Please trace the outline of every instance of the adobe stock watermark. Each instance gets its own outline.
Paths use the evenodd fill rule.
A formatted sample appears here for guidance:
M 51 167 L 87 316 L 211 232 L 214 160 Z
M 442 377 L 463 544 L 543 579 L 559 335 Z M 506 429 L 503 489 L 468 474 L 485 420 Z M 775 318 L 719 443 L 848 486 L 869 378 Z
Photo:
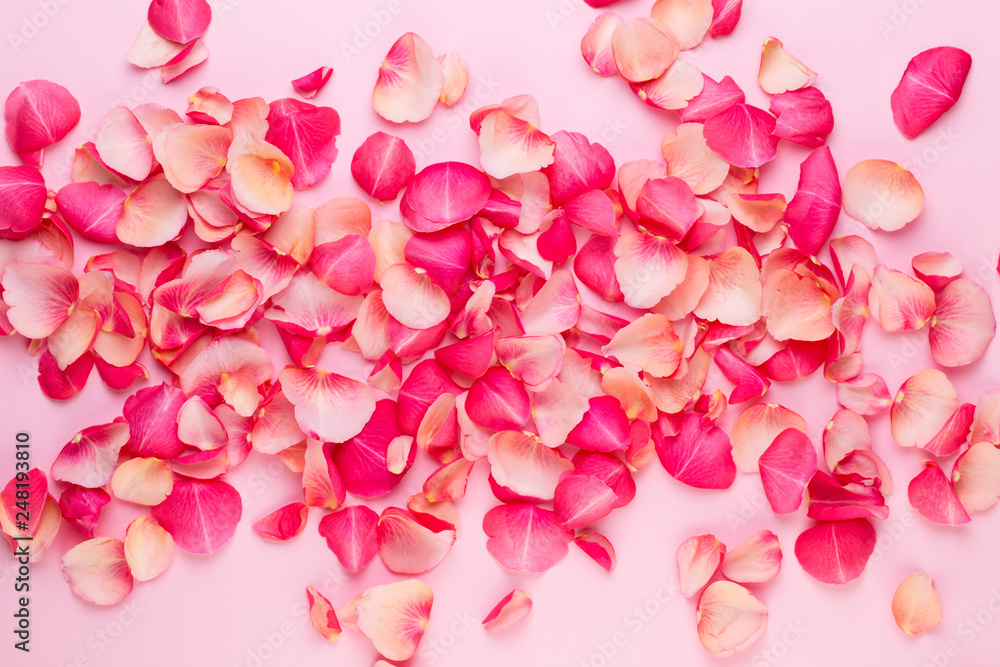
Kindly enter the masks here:
M 477 109 L 485 105 L 502 84 L 491 74 L 484 76 L 477 76 L 471 80 L 461 100 L 455 105 L 449 109 L 444 119 L 447 129 L 439 127 L 435 129 L 426 137 L 410 142 L 416 163 L 421 166 L 426 164 L 439 146 L 448 142 L 453 133 L 465 127 L 473 137 L 469 122 L 469 116 Z
M 420 658 L 428 664 L 434 664 L 445 654 L 456 645 L 463 636 L 479 624 L 467 611 L 454 613 L 447 627 L 432 637 L 425 636 L 421 642 L 419 653 Z
M 945 128 L 939 128 L 932 142 L 921 152 L 911 156 L 902 166 L 909 171 L 918 179 L 939 161 L 942 155 L 952 148 L 961 137 L 950 126 Z
M 342 41 L 339 46 L 341 53 L 349 63 L 371 45 L 373 41 L 383 32 L 404 9 L 402 0 L 389 0 L 384 7 L 370 11 L 371 18 L 360 25 L 355 26 L 354 33 L 350 41 Z
M 549 26 L 552 31 L 559 29 L 559 26 L 564 23 L 579 10 L 588 7 L 583 0 L 559 0 L 559 2 L 547 8 L 544 13 L 544 17 Z
M 962 651 L 975 641 L 977 637 L 989 628 L 1000 613 L 1000 591 L 994 588 L 989 591 L 991 596 L 985 604 L 978 610 L 965 616 L 955 627 L 955 638 L 945 643 L 939 650 L 928 652 L 926 661 L 922 663 L 920 667 L 945 667 L 952 664 L 962 653 Z M 964 660 L 955 664 L 970 664 Z
M 20 24 L 15 31 L 7 32 L 7 38 L 12 50 L 16 54 L 33 39 L 57 17 L 64 7 L 72 2 L 72 0 L 37 0 L 36 5 L 37 9 L 31 13 L 22 17 Z
M 88 650 L 78 653 L 72 662 L 60 667 L 94 667 L 107 663 L 99 659 L 124 635 L 128 628 L 134 624 L 144 609 L 138 606 L 136 600 L 129 600 L 123 604 L 117 615 L 102 628 L 88 635 L 85 641 L 85 645 Z
M 925 5 L 932 0 L 903 0 L 893 5 L 889 13 L 878 20 L 876 24 L 883 39 L 887 39 L 893 34 L 897 32 L 905 26 L 919 11 Z
M 808 632 L 809 628 L 804 626 L 800 620 L 786 622 L 782 634 L 766 647 L 760 650 L 751 660 L 750 667 L 766 667 L 779 664 L 789 653 L 791 649 L 800 643 L 802 639 Z
M 586 658 L 582 658 L 577 662 L 578 667 L 607 667 L 632 638 L 640 633 L 670 604 L 680 596 L 679 585 L 672 581 L 661 579 L 657 582 L 658 587 L 652 595 L 626 613 L 623 617 L 621 623 L 622 628 L 615 631 L 595 643 L 593 652 Z
M 278 653 L 305 624 L 309 616 L 309 606 L 303 594 L 303 599 L 293 604 L 289 611 L 290 619 L 286 619 L 270 630 L 261 633 L 252 646 L 247 649 L 245 655 L 237 661 L 233 663 L 233 667 L 261 667 L 275 657 Z M 333 596 L 343 585 L 347 581 L 347 577 L 343 570 L 337 569 L 326 570 L 325 578 L 317 588 L 322 593 L 328 597 Z
M 734 531 L 745 526 L 763 509 L 769 505 L 765 494 L 761 489 L 748 496 L 743 498 L 738 509 L 734 511 L 727 512 L 725 519 L 730 530 Z

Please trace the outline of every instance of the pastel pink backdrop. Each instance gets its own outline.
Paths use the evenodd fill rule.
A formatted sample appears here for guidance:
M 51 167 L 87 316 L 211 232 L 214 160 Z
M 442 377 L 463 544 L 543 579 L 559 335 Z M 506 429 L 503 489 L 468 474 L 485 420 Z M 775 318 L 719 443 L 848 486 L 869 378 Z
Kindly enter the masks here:
M 1000 599 L 1000 510 L 987 511 L 963 528 L 934 527 L 911 512 L 904 487 L 921 468 L 921 453 L 894 446 L 885 415 L 872 420 L 876 451 L 888 461 L 896 483 L 889 520 L 878 523 L 879 549 L 862 578 L 844 587 L 823 586 L 803 574 L 791 551 L 796 537 L 808 523 L 803 513 L 778 519 L 765 506 L 757 477 L 741 474 L 728 492 L 700 492 L 675 483 L 656 462 L 638 476 L 638 497 L 596 526 L 617 547 L 619 567 L 610 577 L 575 547 L 561 564 L 539 577 L 504 572 L 487 553 L 480 518 L 494 502 L 480 466 L 461 505 L 465 527 L 449 558 L 422 577 L 436 591 L 433 613 L 421 650 L 410 664 L 460 666 L 717 665 L 700 646 L 695 629 L 695 602 L 674 594 L 676 546 L 686 537 L 711 531 L 730 546 L 765 527 L 778 533 L 786 553 L 778 578 L 753 590 L 770 608 L 769 630 L 752 648 L 728 661 L 733 665 L 997 665 Z M 579 56 L 579 40 L 598 12 L 579 0 L 427 1 L 212 0 L 215 17 L 205 40 L 212 54 L 207 63 L 167 86 L 123 60 L 147 10 L 142 0 L 7 0 L 0 12 L 0 90 L 4 95 L 23 79 L 46 78 L 67 86 L 81 101 L 84 119 L 65 141 L 47 153 L 43 172 L 52 188 L 66 183 L 72 148 L 92 137 L 100 118 L 114 104 L 154 101 L 183 109 L 188 94 L 207 84 L 234 98 L 291 96 L 289 80 L 326 64 L 336 73 L 315 102 L 336 107 L 342 118 L 341 155 L 326 181 L 296 199 L 312 206 L 337 195 L 363 196 L 349 175 L 350 156 L 363 139 L 377 129 L 401 135 L 418 154 L 418 166 L 449 159 L 477 162 L 476 141 L 465 120 L 470 109 L 520 93 L 532 93 L 541 105 L 543 130 L 575 129 L 606 145 L 618 161 L 658 157 L 660 136 L 677 122 L 672 114 L 644 106 L 621 80 L 599 78 Z M 998 81 L 997 9 L 977 0 L 848 0 L 821 2 L 747 0 L 742 21 L 733 36 L 705 42 L 690 59 L 715 79 L 729 73 L 746 89 L 751 103 L 767 104 L 755 81 L 760 45 L 771 34 L 820 75 L 818 85 L 833 103 L 837 125 L 830 142 L 841 173 L 864 157 L 895 160 L 915 170 L 928 196 L 924 214 L 902 232 L 874 234 L 842 216 L 836 234 L 857 233 L 875 241 L 881 262 L 906 270 L 913 253 L 948 249 L 1000 304 L 996 267 L 1000 233 L 995 214 Z M 358 576 L 346 577 L 316 531 L 321 512 L 313 512 L 305 533 L 287 544 L 265 543 L 249 529 L 253 520 L 301 496 L 298 478 L 274 460 L 255 455 L 227 477 L 244 495 L 244 517 L 233 540 L 210 558 L 180 553 L 164 576 L 140 585 L 120 607 L 98 608 L 74 597 L 59 570 L 61 554 L 83 538 L 65 524 L 45 560 L 32 566 L 32 653 L 13 651 L 13 560 L 0 558 L 0 665 L 315 665 L 370 666 L 378 657 L 365 637 L 347 631 L 331 646 L 313 632 L 303 611 L 306 584 L 316 585 L 339 606 L 369 586 L 400 578 L 375 560 Z M 23 340 L 0 339 L 0 479 L 12 477 L 14 432 L 31 432 L 33 463 L 47 469 L 62 445 L 78 430 L 117 417 L 126 394 L 110 392 L 94 376 L 82 394 L 65 404 L 42 397 Z M 456 51 L 470 62 L 472 79 L 464 101 L 418 125 L 393 126 L 375 115 L 369 98 L 379 63 L 393 41 L 406 30 L 420 33 L 437 53 Z M 888 99 L 910 56 L 945 43 L 969 50 L 975 63 L 960 104 L 922 137 L 907 141 L 892 125 Z M 900 579 L 919 568 L 933 575 L 945 611 L 942 626 L 917 638 L 905 635 L 893 623 L 889 601 Z M 870 323 L 865 336 L 866 370 L 882 373 L 893 391 L 908 376 L 932 364 L 924 333 L 888 337 Z M 805 416 L 815 443 L 836 406 L 831 385 L 818 376 L 792 387 L 774 386 L 767 400 L 783 402 Z M 477 625 L 497 600 L 516 586 L 528 591 L 536 605 L 527 620 L 509 631 L 488 635 Z M 999 382 L 1000 346 L 994 345 L 976 366 L 950 373 L 966 402 Z M 782 142 L 779 159 L 763 171 L 760 191 L 793 194 L 804 149 Z M 101 518 L 99 534 L 119 536 L 142 508 L 115 501 Z M 371 506 L 402 505 L 433 467 L 424 456 L 394 493 Z M 362 379 L 369 367 L 329 351 L 319 365 Z M 647 14 L 652 0 L 626 0 L 610 8 L 628 17 Z M 398 218 L 398 206 L 372 204 L 376 219 Z M 101 249 L 81 241 L 77 247 L 77 267 Z M 269 335 L 277 369 L 285 363 L 284 353 Z M 14 164 L 16 158 L 3 143 L 0 164 Z M 15 49 L 9 34 L 30 36 Z M 368 28 L 368 45 L 354 39 Z

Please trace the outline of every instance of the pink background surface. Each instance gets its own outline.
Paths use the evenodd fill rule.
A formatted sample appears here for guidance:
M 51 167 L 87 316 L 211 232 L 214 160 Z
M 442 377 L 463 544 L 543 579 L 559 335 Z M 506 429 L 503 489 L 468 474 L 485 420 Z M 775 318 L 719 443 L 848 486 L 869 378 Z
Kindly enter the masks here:
M 675 547 L 686 537 L 711 531 L 731 547 L 757 530 L 772 529 L 785 545 L 785 567 L 776 579 L 753 590 L 770 608 L 770 628 L 760 641 L 728 662 L 734 665 L 996 665 L 1000 642 L 999 509 L 975 515 L 972 525 L 955 529 L 932 526 L 912 512 L 905 497 L 905 484 L 921 469 L 921 453 L 894 446 L 885 415 L 871 420 L 876 451 L 888 461 L 896 483 L 889 520 L 877 523 L 880 546 L 862 579 L 842 588 L 821 585 L 804 574 L 791 553 L 795 538 L 808 523 L 803 513 L 778 519 L 766 507 L 757 477 L 741 474 L 728 492 L 697 492 L 670 479 L 657 462 L 638 475 L 637 499 L 597 525 L 618 549 L 619 569 L 610 577 L 574 547 L 563 562 L 540 577 L 505 573 L 487 553 L 480 517 L 495 503 L 479 465 L 461 507 L 465 528 L 446 562 L 421 577 L 436 591 L 432 621 L 413 665 L 715 665 L 695 633 L 695 602 L 675 594 Z M 618 161 L 659 157 L 659 137 L 677 123 L 674 115 L 643 106 L 622 81 L 594 76 L 579 55 L 579 40 L 597 13 L 579 0 L 505 0 L 501 2 L 370 0 L 353 2 L 212 0 L 216 15 L 207 37 L 210 61 L 168 86 L 123 61 L 147 9 L 140 0 L 7 0 L 0 12 L 0 90 L 4 95 L 21 80 L 44 77 L 69 87 L 83 106 L 83 121 L 61 145 L 47 152 L 44 175 L 52 188 L 65 184 L 72 147 L 87 141 L 110 106 L 155 101 L 183 110 L 187 94 L 209 84 L 233 98 L 257 95 L 269 100 L 293 94 L 287 81 L 323 64 L 335 67 L 334 78 L 315 102 L 335 107 L 342 116 L 341 156 L 322 185 L 297 195 L 297 203 L 316 204 L 338 195 L 362 195 L 349 174 L 350 155 L 367 135 L 379 129 L 400 134 L 418 154 L 418 166 L 449 158 L 477 162 L 476 141 L 465 120 L 470 110 L 526 91 L 539 99 L 544 130 L 575 129 L 606 145 Z M 881 262 L 907 271 L 911 255 L 928 250 L 950 250 L 1000 305 L 996 267 L 1000 233 L 994 206 L 1000 44 L 995 37 L 996 11 L 975 0 L 849 0 L 822 2 L 748 0 L 735 35 L 702 44 L 691 59 L 715 79 L 730 73 L 747 91 L 750 102 L 766 107 L 766 97 L 755 85 L 760 45 L 771 34 L 820 75 L 818 85 L 834 104 L 836 128 L 830 142 L 841 173 L 864 157 L 895 160 L 914 170 L 928 195 L 923 215 L 901 233 L 876 235 L 842 216 L 836 234 L 857 233 L 875 241 Z M 316 531 L 321 513 L 313 511 L 306 532 L 288 544 L 266 544 L 250 531 L 250 522 L 301 495 L 298 477 L 273 459 L 255 455 L 226 478 L 244 495 L 244 518 L 233 540 L 210 558 L 179 554 L 164 576 L 140 585 L 120 607 L 98 608 L 76 598 L 61 577 L 58 558 L 82 537 L 65 524 L 47 557 L 32 567 L 32 654 L 12 650 L 13 560 L 0 555 L 0 662 L 5 665 L 371 665 L 377 657 L 366 638 L 348 631 L 332 647 L 311 630 L 304 612 L 304 587 L 313 583 L 339 606 L 370 585 L 398 579 L 376 559 L 359 576 L 346 577 Z M 126 394 L 110 392 L 94 376 L 81 396 L 59 405 L 42 397 L 23 340 L 3 339 L 0 344 L 0 447 L 0 480 L 13 476 L 13 436 L 20 429 L 32 433 L 33 463 L 47 469 L 60 448 L 77 430 L 118 416 Z M 374 114 L 369 97 L 379 63 L 396 36 L 415 30 L 439 53 L 456 51 L 469 61 L 473 79 L 463 101 L 414 126 L 392 127 Z M 907 141 L 892 125 L 888 97 L 910 57 L 923 49 L 948 43 L 973 54 L 973 69 L 960 104 L 922 137 Z M 888 605 L 897 583 L 917 568 L 933 574 L 945 611 L 942 626 L 917 638 L 897 630 Z M 924 367 L 933 367 L 925 332 L 888 337 L 870 323 L 865 335 L 866 370 L 883 374 L 891 389 Z M 836 406 L 831 385 L 818 376 L 768 394 L 806 417 L 815 443 Z M 477 625 L 496 601 L 517 585 L 532 595 L 536 606 L 526 622 L 501 634 L 487 635 Z M 762 173 L 761 192 L 793 193 L 804 149 L 782 142 L 779 158 Z M 1000 347 L 995 344 L 973 368 L 950 373 L 966 402 L 997 383 Z M 433 467 L 423 456 L 395 492 L 370 506 L 403 505 Z M 118 536 L 142 508 L 115 501 L 102 516 L 99 534 Z M 330 350 L 319 364 L 362 379 L 369 369 Z M 651 0 L 627 0 L 611 8 L 628 17 L 647 15 Z M 375 219 L 398 218 L 398 206 L 373 204 Z M 367 25 L 373 35 L 353 53 L 343 51 Z M 76 266 L 100 250 L 80 242 Z M 15 157 L 3 142 L 0 163 L 15 164 Z M 373 12 L 389 19 L 385 28 L 373 22 Z M 28 38 L 15 50 L 10 33 Z

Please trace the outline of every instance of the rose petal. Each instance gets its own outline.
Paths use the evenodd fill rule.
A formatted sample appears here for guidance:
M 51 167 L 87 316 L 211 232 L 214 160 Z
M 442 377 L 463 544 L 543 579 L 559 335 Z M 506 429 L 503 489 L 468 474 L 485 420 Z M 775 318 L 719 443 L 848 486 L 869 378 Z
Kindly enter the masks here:
M 724 576 L 739 583 L 760 583 L 768 581 L 777 575 L 780 570 L 782 557 L 782 551 L 777 537 L 772 531 L 762 530 L 749 537 L 738 545 L 735 549 L 727 553 L 721 565 L 721 571 Z
M 689 538 L 680 544 L 677 550 L 676 557 L 679 573 L 680 590 L 684 597 L 690 598 L 699 593 L 714 575 L 723 561 L 726 554 L 726 546 L 713 535 L 708 534 Z
M 74 593 L 85 600 L 100 605 L 111 605 L 119 603 L 133 590 L 133 576 L 126 561 L 123 542 L 119 539 L 107 537 L 99 537 L 82 542 L 65 553 L 62 559 L 62 570 Z
M 899 165 L 886 160 L 870 159 L 855 164 L 844 177 L 843 192 L 843 210 L 850 216 L 873 230 L 896 231 L 913 221 L 923 211 L 924 191 L 912 173 Z
M 697 610 L 698 635 L 703 646 L 710 654 L 718 656 L 728 656 L 746 649 L 766 631 L 768 609 L 744 587 L 728 581 L 717 581 L 707 587 L 700 597 Z
M 952 483 L 937 464 L 927 461 L 924 470 L 912 479 L 907 490 L 909 502 L 919 514 L 932 523 L 953 526 L 968 523 L 971 519 L 961 503 Z
M 411 32 L 406 32 L 394 43 L 380 66 L 377 80 L 373 93 L 373 104 L 376 112 L 385 119 L 396 123 L 421 121 L 430 116 L 439 99 L 445 84 L 445 75 L 441 64 L 434 56 L 431 49 L 421 37 Z
M 788 428 L 777 435 L 773 441 L 759 458 L 758 465 L 765 494 L 771 507 L 776 514 L 789 514 L 795 512 L 800 506 L 806 486 L 817 469 L 816 452 L 807 435 L 796 428 Z
M 899 83 L 890 98 L 894 121 L 898 129 L 907 137 L 916 138 L 956 104 L 961 94 L 972 63 L 971 55 L 958 48 L 945 46 L 929 49 L 920 53 L 911 59 Z
M 867 519 L 852 519 L 844 521 L 820 522 L 800 534 L 795 543 L 795 556 L 808 575 L 823 583 L 841 585 L 856 579 L 862 574 L 869 559 L 875 548 L 876 538 L 875 530 Z

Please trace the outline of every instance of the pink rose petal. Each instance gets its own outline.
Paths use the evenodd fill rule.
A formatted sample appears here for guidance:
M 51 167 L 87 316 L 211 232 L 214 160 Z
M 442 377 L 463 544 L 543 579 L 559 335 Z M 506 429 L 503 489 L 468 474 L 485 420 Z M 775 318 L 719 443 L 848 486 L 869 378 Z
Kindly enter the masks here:
M 44 80 L 31 80 L 20 84 L 7 96 L 4 113 L 7 140 L 13 150 L 30 166 L 41 167 L 43 150 L 63 139 L 78 123 L 81 115 L 79 103 L 67 89 L 57 84 Z
M 172 537 L 179 548 L 190 553 L 208 554 L 217 550 L 230 540 L 242 515 L 242 501 L 238 492 L 228 483 L 216 480 L 180 480 L 174 483 L 172 491 L 165 501 L 151 508 L 152 516 Z
M 573 534 L 560 526 L 552 512 L 532 505 L 515 504 L 497 506 L 487 512 L 483 520 L 483 529 L 488 538 L 487 549 L 500 565 L 509 570 L 529 572 L 541 572 L 547 570 L 565 557 L 568 552 L 568 544 L 573 538 Z
M 112 605 L 120 602 L 131 593 L 134 584 L 132 575 L 126 562 L 123 542 L 117 538 L 99 537 L 82 542 L 65 553 L 62 559 L 62 571 L 74 592 L 83 599 L 98 605 Z
M 699 638 L 703 646 L 710 654 L 724 657 L 746 649 L 766 631 L 768 614 L 767 608 L 743 586 L 729 581 L 717 581 L 707 587 L 700 597 L 697 609 L 697 622 Z
M 795 543 L 795 555 L 803 569 L 813 578 L 823 583 L 841 585 L 856 579 L 862 574 L 875 547 L 876 539 L 875 529 L 867 519 L 851 519 L 845 521 L 821 522 L 801 533 Z
M 911 59 L 899 83 L 891 96 L 893 119 L 898 129 L 907 137 L 916 138 L 956 104 L 961 94 L 972 63 L 971 55 L 961 49 L 946 46 L 929 49 L 920 53 Z
M 373 93 L 373 104 L 377 113 L 385 119 L 396 123 L 421 121 L 430 116 L 438 101 L 445 83 L 444 71 L 440 62 L 436 59 L 427 43 L 419 35 L 409 32 L 404 34 L 394 43 L 380 66 L 377 80 Z
M 952 526 L 965 524 L 971 520 L 960 500 L 952 483 L 937 464 L 927 461 L 924 470 L 912 479 L 907 490 L 909 502 L 919 514 L 932 523 Z
M 844 177 L 843 190 L 843 200 L 844 212 L 873 230 L 896 231 L 913 221 L 922 212 L 924 201 L 924 191 L 912 173 L 894 162 L 876 159 L 868 159 L 855 164 Z
M 777 575 L 780 570 L 782 557 L 782 551 L 777 537 L 772 531 L 762 530 L 749 537 L 732 550 L 727 553 L 721 565 L 721 571 L 724 576 L 739 583 L 760 583 L 768 581 Z
M 679 573 L 680 590 L 684 597 L 690 598 L 699 593 L 715 574 L 726 555 L 726 546 L 713 535 L 707 534 L 689 538 L 680 544 L 676 553 L 676 557 Z

